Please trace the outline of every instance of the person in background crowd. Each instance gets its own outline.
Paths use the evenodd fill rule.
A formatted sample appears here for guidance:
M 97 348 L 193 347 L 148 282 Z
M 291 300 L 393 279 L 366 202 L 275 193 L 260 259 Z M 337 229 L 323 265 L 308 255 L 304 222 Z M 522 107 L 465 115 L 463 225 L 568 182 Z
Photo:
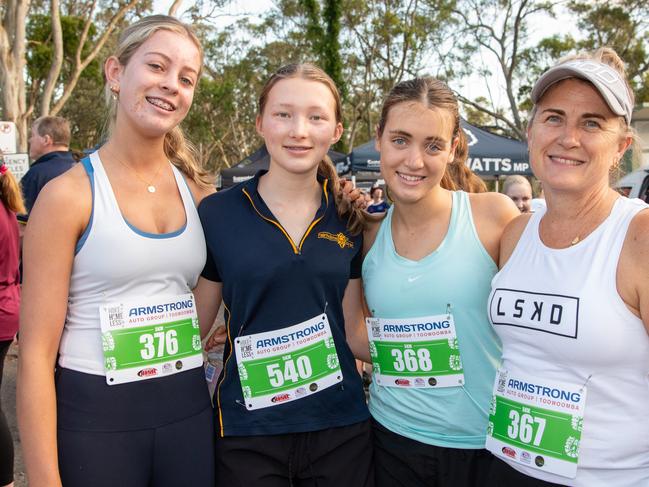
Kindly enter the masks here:
M 256 126 L 270 153 L 270 169 L 226 191 L 206 198 L 199 208 L 208 248 L 207 264 L 196 289 L 200 321 L 212 322 L 223 302 L 227 327 L 223 371 L 219 379 L 215 399 L 219 419 L 217 449 L 217 485 L 243 487 L 308 486 L 329 487 L 373 487 L 371 427 L 360 375 L 356 372 L 354 357 L 345 337 L 365 330 L 348 326 L 362 322 L 360 273 L 362 253 L 362 220 L 341 201 L 335 167 L 324 158 L 331 145 L 338 141 L 343 131 L 340 95 L 329 75 L 312 64 L 290 64 L 279 69 L 270 78 L 260 93 Z
M 19 266 L 20 249 L 19 238 L 19 232 L 16 214 L 25 211 L 20 188 L 15 178 L 6 165 L 0 151 L 0 389 L 2 381 L 4 361 L 8 350 L 18 330 L 19 322 L 20 287 Z M 14 456 L 13 439 L 0 403 L 0 487 L 13 486 L 13 472 Z
M 71 135 L 69 122 L 62 117 L 47 116 L 36 119 L 32 125 L 29 141 L 29 155 L 33 162 L 27 172 L 20 181 L 25 201 L 26 213 L 19 215 L 19 221 L 25 223 L 37 197 L 44 186 L 51 180 L 65 172 L 75 165 L 76 161 L 69 149 Z
M 195 204 L 214 190 L 209 177 L 199 165 L 179 126 L 189 111 L 202 68 L 202 46 L 191 28 L 172 17 L 157 15 L 140 19 L 121 33 L 115 53 L 104 64 L 110 125 L 108 141 L 81 163 L 46 186 L 35 204 L 26 229 L 24 252 L 25 275 L 21 316 L 21 344 L 18 385 L 18 415 L 28 479 L 32 487 L 145 487 L 214 487 L 214 447 L 213 412 L 205 380 L 200 339 L 212 323 L 198 323 L 192 292 L 206 259 L 205 241 Z
M 634 136 L 630 123 L 635 102 L 622 61 L 612 49 L 604 48 L 560 61 L 538 78 L 531 92 L 533 108 L 528 126 L 528 140 L 532 170 L 543 186 L 548 209 L 520 216 L 507 227 L 501 242 L 501 271 L 493 278 L 489 307 L 490 319 L 503 344 L 502 364 L 495 380 L 487 446 L 498 457 L 484 485 L 494 487 L 517 487 L 563 485 L 582 487 L 636 487 L 649 485 L 649 222 L 649 206 L 640 200 L 623 198 L 609 186 L 609 173 L 618 165 Z
M 520 175 L 511 175 L 506 177 L 503 186 L 503 193 L 510 198 L 511 198 L 521 213 L 531 212 L 532 190 L 530 182 L 524 177 Z
M 367 213 L 384 213 L 389 207 L 388 203 L 383 199 L 383 190 L 380 186 L 376 186 L 371 188 L 370 192 L 371 202 L 367 209 Z
M 466 166 L 467 142 L 460 125 L 458 101 L 446 84 L 433 78 L 418 78 L 397 84 L 385 100 L 377 130 L 377 147 L 381 155 L 381 170 L 394 203 L 380 225 L 370 225 L 364 235 L 366 254 L 363 264 L 363 287 L 369 313 L 372 357 L 367 356 L 367 335 L 364 347 L 354 343 L 351 348 L 366 351 L 357 358 L 374 363 L 369 405 L 373 419 L 376 483 L 381 487 L 467 486 L 479 487 L 490 469 L 492 457 L 484 448 L 491 387 L 500 355 L 500 343 L 488 323 L 485 307 L 492 277 L 496 273 L 500 239 L 503 229 L 518 213 L 513 203 L 503 195 L 495 193 L 470 193 L 456 189 L 458 183 L 466 185 L 473 177 Z

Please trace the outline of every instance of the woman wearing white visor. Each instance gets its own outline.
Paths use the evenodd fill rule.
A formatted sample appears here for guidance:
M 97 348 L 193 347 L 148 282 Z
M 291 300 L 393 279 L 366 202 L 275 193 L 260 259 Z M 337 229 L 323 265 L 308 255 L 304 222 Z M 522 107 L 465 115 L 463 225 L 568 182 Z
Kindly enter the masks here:
M 534 105 L 528 130 L 531 163 L 535 175 L 543 184 L 548 209 L 520 216 L 507 227 L 501 245 L 501 270 L 493 279 L 489 307 L 490 320 L 503 343 L 503 360 L 495 382 L 490 415 L 487 448 L 503 461 L 495 462 L 488 485 L 521 487 L 549 485 L 634 487 L 649 485 L 649 252 L 649 214 L 646 203 L 622 197 L 609 187 L 609 171 L 617 166 L 634 139 L 630 123 L 634 101 L 620 58 L 608 48 L 560 62 L 540 77 L 530 94 Z

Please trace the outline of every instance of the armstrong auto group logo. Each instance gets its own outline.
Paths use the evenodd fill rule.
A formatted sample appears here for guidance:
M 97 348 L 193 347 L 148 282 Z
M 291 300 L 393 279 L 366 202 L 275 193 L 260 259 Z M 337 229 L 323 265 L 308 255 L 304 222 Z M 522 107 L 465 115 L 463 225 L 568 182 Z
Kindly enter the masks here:
M 333 234 L 329 232 L 319 232 L 317 236 L 320 239 L 324 239 L 332 241 L 338 244 L 341 249 L 348 248 L 353 248 L 354 246 L 353 242 L 349 240 L 349 238 L 341 232 L 337 233 L 338 234 Z

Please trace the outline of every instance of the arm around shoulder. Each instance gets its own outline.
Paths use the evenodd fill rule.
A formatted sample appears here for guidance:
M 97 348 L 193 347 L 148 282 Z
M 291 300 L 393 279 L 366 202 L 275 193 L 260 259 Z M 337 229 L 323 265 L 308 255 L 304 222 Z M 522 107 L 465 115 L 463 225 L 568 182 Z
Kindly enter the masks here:
M 470 193 L 469 195 L 475 227 L 481 242 L 496 264 L 502 265 L 502 248 L 501 244 L 504 230 L 520 213 L 511 199 L 500 193 L 489 192 L 487 193 Z

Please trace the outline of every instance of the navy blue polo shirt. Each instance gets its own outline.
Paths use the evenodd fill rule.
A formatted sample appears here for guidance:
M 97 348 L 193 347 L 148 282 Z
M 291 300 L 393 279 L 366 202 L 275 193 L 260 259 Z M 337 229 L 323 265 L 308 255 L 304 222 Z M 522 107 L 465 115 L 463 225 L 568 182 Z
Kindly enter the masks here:
M 47 182 L 69 170 L 76 162 L 71 152 L 67 151 L 55 151 L 45 154 L 32 163 L 28 171 L 21 180 L 21 185 L 25 202 L 27 213 L 31 211 L 38 195 Z M 27 216 L 21 214 L 20 221 L 27 221 Z
M 342 306 L 342 300 L 348 281 L 361 277 L 362 236 L 350 236 L 344 220 L 338 217 L 333 197 L 324 181 L 321 205 L 301 242 L 293 243 L 257 192 L 259 178 L 267 171 L 260 171 L 254 178 L 204 199 L 198 210 L 204 229 L 208 250 L 207 263 L 202 275 L 211 281 L 222 282 L 222 292 L 228 336 L 224 352 L 224 370 L 219 379 L 215 394 L 215 403 L 218 409 L 220 435 L 226 436 L 270 435 L 314 431 L 357 423 L 369 418 L 361 379 L 356 370 L 354 357 L 346 342 Z M 277 330 L 300 323 L 323 312 L 327 314 L 343 374 L 343 381 L 304 398 L 275 406 L 248 411 L 245 406 L 232 343 L 237 336 Z

